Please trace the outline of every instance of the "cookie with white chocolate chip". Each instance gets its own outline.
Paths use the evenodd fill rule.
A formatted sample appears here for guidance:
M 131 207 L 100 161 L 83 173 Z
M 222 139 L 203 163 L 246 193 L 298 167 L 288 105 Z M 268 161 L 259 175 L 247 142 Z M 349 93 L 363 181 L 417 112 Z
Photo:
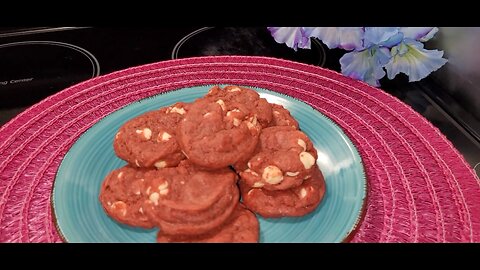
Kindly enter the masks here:
M 266 99 L 260 97 L 257 92 L 249 88 L 238 86 L 225 86 L 223 89 L 218 86 L 214 86 L 209 91 L 207 95 L 202 99 L 208 99 L 212 101 L 221 101 L 224 105 L 224 107 L 227 112 L 232 110 L 239 109 L 246 114 L 246 119 L 255 116 L 262 127 L 267 127 L 273 119 L 272 111 L 272 107 L 270 103 L 268 103 Z
M 182 103 L 175 103 L 177 104 L 157 110 L 148 112 L 134 118 L 122 125 L 115 136 L 113 144 L 116 155 L 133 166 L 149 168 L 160 168 L 177 166 L 179 162 L 185 158 L 176 139 L 176 125 L 181 121 L 188 110 L 188 104 Z
M 157 242 L 164 243 L 254 243 L 259 241 L 259 223 L 256 215 L 246 208 L 243 204 L 239 203 L 234 211 L 227 221 L 219 227 L 203 234 L 193 236 L 177 235 L 170 235 L 166 234 L 160 230 L 157 236 Z
M 182 161 L 178 167 L 155 170 L 146 173 L 144 191 L 148 198 L 144 202 L 144 209 L 146 214 L 154 223 L 160 227 L 163 233 L 171 235 L 193 235 L 205 233 L 225 222 L 234 210 L 239 200 L 239 191 L 236 185 L 237 175 L 228 168 L 211 171 L 204 171 L 186 161 Z
M 257 152 L 247 163 L 248 168 L 240 171 L 241 180 L 245 185 L 255 188 L 261 188 L 269 190 L 283 190 L 295 187 L 301 185 L 305 178 L 310 177 L 313 172 L 317 157 L 317 153 L 312 143 L 305 133 L 298 130 L 294 130 L 288 126 L 278 126 L 263 129 L 260 136 Z M 240 166 L 236 166 L 236 169 L 243 168 Z
M 150 220 L 145 214 L 142 207 L 145 199 L 145 194 L 142 193 L 143 187 L 145 181 L 144 176 L 148 169 L 142 169 L 126 166 L 115 170 L 108 174 L 101 187 L 99 199 L 106 213 L 112 218 L 118 222 L 132 226 L 147 228 L 153 228 L 154 224 Z
M 291 116 L 290 112 L 281 105 L 277 104 L 271 104 L 272 108 L 272 115 L 273 117 L 271 122 L 268 126 L 288 126 L 295 130 L 299 130 L 299 125 L 297 121 Z
M 192 103 L 189 110 L 182 121 L 178 124 L 177 133 L 177 139 L 183 152 L 191 162 L 202 167 L 212 169 L 224 168 L 241 160 L 245 160 L 252 155 L 258 142 L 261 126 L 255 115 L 251 117 L 245 106 L 238 104 L 233 107 L 227 107 L 226 102 L 220 99 L 215 101 L 211 99 L 200 99 Z
M 285 190 L 280 190 L 272 191 L 263 189 L 247 187 L 243 182 L 240 182 L 240 187 L 242 198 L 242 202 L 252 211 L 266 218 L 291 217 L 296 217 L 305 215 L 315 210 L 323 198 L 326 190 L 325 183 L 322 173 L 317 166 L 314 166 L 314 170 L 312 176 L 303 182 L 300 186 Z

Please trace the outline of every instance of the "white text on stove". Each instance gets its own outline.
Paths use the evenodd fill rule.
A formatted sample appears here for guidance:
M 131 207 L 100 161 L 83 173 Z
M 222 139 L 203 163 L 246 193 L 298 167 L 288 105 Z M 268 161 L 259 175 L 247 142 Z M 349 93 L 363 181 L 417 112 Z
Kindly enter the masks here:
M 21 83 L 28 82 L 32 81 L 34 79 L 32 76 L 32 78 L 16 79 L 12 80 L 0 81 L 0 85 L 6 85 L 10 83 L 11 84 Z

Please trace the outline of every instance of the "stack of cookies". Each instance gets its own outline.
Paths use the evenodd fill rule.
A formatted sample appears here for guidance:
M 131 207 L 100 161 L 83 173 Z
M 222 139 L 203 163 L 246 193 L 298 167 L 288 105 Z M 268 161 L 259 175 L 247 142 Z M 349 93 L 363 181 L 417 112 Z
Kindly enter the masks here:
M 305 215 L 317 207 L 325 192 L 324 178 L 316 164 L 317 153 L 311 141 L 300 129 L 297 122 L 282 105 L 270 104 L 255 91 L 244 87 L 230 86 L 223 88 L 215 86 L 203 97 L 189 104 L 180 103 L 143 114 L 125 123 L 116 134 L 113 145 L 118 157 L 128 162 L 126 166 L 113 171 L 105 179 L 101 189 L 100 200 L 107 214 L 120 223 L 147 228 L 160 227 L 157 242 L 257 242 L 259 238 L 259 224 L 255 213 L 268 218 Z

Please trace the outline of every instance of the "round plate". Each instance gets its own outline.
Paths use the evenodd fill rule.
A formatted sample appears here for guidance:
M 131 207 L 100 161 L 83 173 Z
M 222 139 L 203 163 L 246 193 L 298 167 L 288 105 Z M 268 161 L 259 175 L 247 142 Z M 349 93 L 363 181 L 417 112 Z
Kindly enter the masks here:
M 108 173 L 126 164 L 114 154 L 113 139 L 118 129 L 128 120 L 145 112 L 167 106 L 179 101 L 190 102 L 208 93 L 210 86 L 198 86 L 189 88 L 184 88 L 138 101 L 112 113 L 94 125 L 79 138 L 64 157 L 56 176 L 53 189 L 52 203 L 59 232 L 67 242 L 155 242 L 157 229 L 146 230 L 117 223 L 106 215 L 98 199 L 101 184 Z M 280 104 L 287 108 L 300 124 L 300 128 L 310 137 L 318 152 L 317 162 L 325 177 L 327 191 L 322 202 L 313 213 L 299 218 L 266 219 L 259 217 L 260 225 L 260 242 L 342 242 L 353 231 L 359 222 L 366 197 L 366 178 L 360 155 L 353 144 L 340 128 L 324 115 L 303 102 L 273 91 L 253 87 L 269 102 Z

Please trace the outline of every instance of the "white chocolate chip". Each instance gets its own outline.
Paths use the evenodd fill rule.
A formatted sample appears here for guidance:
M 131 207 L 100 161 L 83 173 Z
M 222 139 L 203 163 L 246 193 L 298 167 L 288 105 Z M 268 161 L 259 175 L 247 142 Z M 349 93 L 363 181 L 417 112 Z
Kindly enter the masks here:
M 138 160 L 135 159 L 135 163 L 137 167 L 140 167 L 140 165 L 138 161 Z
M 247 194 L 247 196 L 250 196 L 251 194 L 254 190 L 255 189 L 251 189 Z
M 256 188 L 260 188 L 264 186 L 264 183 L 260 182 L 255 182 L 252 187 Z
M 249 119 L 251 123 L 255 126 L 257 125 L 257 115 L 255 114 L 254 116 Z
M 161 191 L 167 189 L 169 184 L 167 184 L 169 183 L 165 181 L 165 182 L 158 186 L 158 190 Z
M 251 169 L 247 169 L 243 172 L 251 174 L 255 176 L 259 176 L 258 175 L 255 171 L 252 171 Z
M 237 87 L 235 87 L 230 89 L 229 88 L 228 92 L 236 92 L 241 91 L 241 89 Z
M 137 135 L 138 134 L 142 134 L 143 132 L 143 130 L 136 130 Z
M 238 126 L 242 123 L 241 122 L 239 119 L 235 118 L 233 120 L 233 124 L 234 126 Z
M 306 152 L 301 152 L 299 155 L 300 160 L 306 169 L 310 169 L 315 163 L 315 159 L 310 153 Z
M 169 113 L 177 113 L 182 115 L 186 113 L 186 112 L 184 108 L 180 108 L 174 107 L 169 110 L 166 111 Z
M 153 205 L 158 205 L 159 195 L 160 197 L 159 193 L 153 192 L 151 195 L 150 193 L 149 200 L 155 204 Z
M 140 191 L 137 191 L 133 194 L 138 195 L 142 194 L 141 193 Z
M 232 110 L 227 112 L 226 116 L 229 117 L 233 114 L 231 113 L 238 113 L 242 112 L 238 109 L 234 109 Z
M 247 167 L 251 169 L 251 163 L 249 161 L 247 164 Z
M 306 151 L 306 145 L 305 141 L 301 140 L 303 139 L 298 139 L 297 142 L 297 144 L 301 146 L 303 149 L 303 151 Z
M 256 128 L 257 124 L 257 117 L 255 114 L 254 116 L 249 118 L 249 122 L 247 122 L 247 127 L 251 130 L 255 128 Z
M 279 115 L 280 115 L 280 112 L 276 111 L 273 111 L 274 114 Z
M 143 135 L 145 139 L 150 140 L 152 135 L 152 131 L 148 128 L 144 128 L 143 131 Z
M 122 201 L 118 201 L 114 203 L 111 206 L 112 209 L 119 210 L 122 216 L 126 216 L 127 212 L 126 204 Z
M 169 190 L 168 188 L 166 189 L 164 189 L 159 192 L 161 194 L 159 195 L 164 195 L 168 194 Z
M 162 132 L 161 134 L 160 132 L 157 138 L 157 139 L 158 142 L 163 141 L 167 141 L 171 139 L 173 137 L 170 134 L 166 132 Z
M 305 197 L 307 194 L 307 192 L 305 188 L 302 188 L 300 191 L 300 197 L 301 199 Z
M 123 175 L 123 172 L 120 172 L 117 176 L 118 179 L 121 179 Z
M 158 169 L 165 168 L 167 165 L 168 164 L 164 161 L 158 161 L 153 165 Z
M 143 209 L 141 206 L 138 211 L 142 214 L 144 214 Z
M 149 186 L 146 190 L 146 194 L 149 195 L 151 190 L 151 186 Z
M 213 113 L 210 112 L 208 112 L 203 115 L 204 118 L 208 117 Z
M 215 102 L 220 105 L 223 111 L 226 111 L 226 107 L 224 101 L 220 99 Z
M 267 166 L 263 171 L 262 178 L 268 183 L 274 185 L 279 183 L 283 180 L 283 176 L 282 172 L 278 167 L 271 165 L 269 166 Z
M 288 176 L 293 177 L 297 176 L 299 173 L 300 172 L 286 172 L 285 174 Z

